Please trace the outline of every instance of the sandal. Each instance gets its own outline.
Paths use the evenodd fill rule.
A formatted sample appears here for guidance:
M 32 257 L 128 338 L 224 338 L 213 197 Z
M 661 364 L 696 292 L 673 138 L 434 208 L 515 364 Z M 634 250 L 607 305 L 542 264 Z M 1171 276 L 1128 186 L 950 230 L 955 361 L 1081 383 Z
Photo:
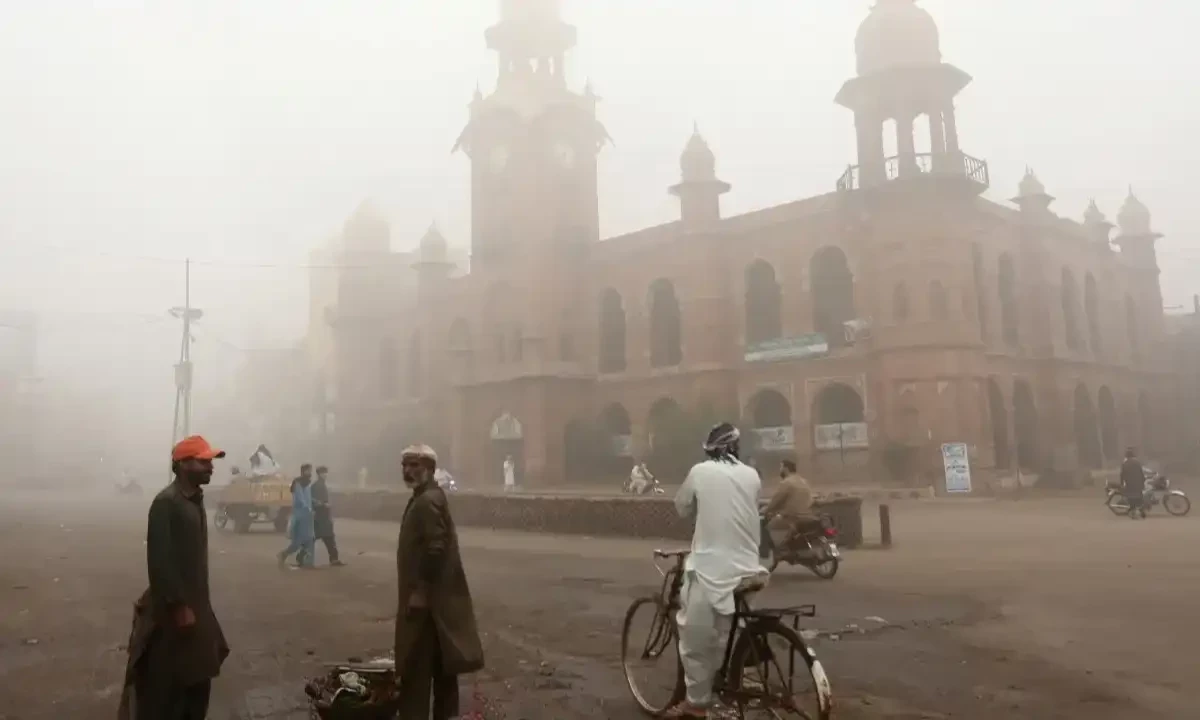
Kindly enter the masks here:
M 702 708 L 696 708 L 685 701 L 667 709 L 657 717 L 669 719 L 684 719 L 705 720 L 709 717 L 707 710 Z

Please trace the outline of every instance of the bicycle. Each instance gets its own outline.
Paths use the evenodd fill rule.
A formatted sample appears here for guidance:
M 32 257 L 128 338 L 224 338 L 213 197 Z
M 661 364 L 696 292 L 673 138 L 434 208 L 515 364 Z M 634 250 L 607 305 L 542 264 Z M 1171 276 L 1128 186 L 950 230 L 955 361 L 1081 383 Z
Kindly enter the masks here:
M 714 681 L 714 695 L 723 705 L 736 711 L 739 720 L 746 720 L 748 712 L 760 711 L 771 717 L 793 716 L 813 720 L 829 720 L 833 705 L 831 685 L 822 665 L 799 633 L 799 618 L 816 616 L 815 605 L 753 610 L 746 597 L 766 587 L 764 579 L 750 584 L 744 583 L 735 594 L 735 609 L 721 664 Z M 684 669 L 678 658 L 678 631 L 676 613 L 679 609 L 685 559 L 690 552 L 654 550 L 654 565 L 664 579 L 659 594 L 635 599 L 626 613 L 622 633 L 622 669 L 631 692 L 640 709 L 651 716 L 656 716 L 685 699 Z M 676 655 L 671 680 L 658 688 L 664 691 L 664 699 L 658 702 L 647 697 L 651 688 L 636 681 L 631 671 L 631 660 L 658 660 L 673 649 Z M 641 608 L 654 610 L 649 632 L 645 642 L 631 648 L 631 630 Z M 779 662 L 782 655 L 771 648 L 770 640 L 781 639 L 787 648 L 787 682 L 780 688 L 772 690 L 770 664 L 783 675 Z M 804 662 L 807 677 L 812 680 L 812 692 L 801 693 L 798 699 L 793 683 L 798 655 Z M 659 564 L 659 559 L 674 559 L 674 566 L 664 570 Z M 753 669 L 762 671 L 757 678 L 748 677 Z

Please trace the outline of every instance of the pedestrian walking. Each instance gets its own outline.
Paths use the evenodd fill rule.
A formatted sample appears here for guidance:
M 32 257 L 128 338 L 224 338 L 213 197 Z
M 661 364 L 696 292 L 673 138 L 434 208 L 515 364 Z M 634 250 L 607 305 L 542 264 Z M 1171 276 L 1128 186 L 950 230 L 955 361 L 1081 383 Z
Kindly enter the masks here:
M 300 567 L 309 568 L 313 567 L 315 535 L 312 487 L 312 465 L 307 463 L 301 466 L 301 475 L 293 481 L 291 488 L 293 501 L 291 514 L 289 520 L 289 535 L 291 542 L 277 557 L 279 569 L 284 568 L 287 558 L 297 552 L 297 561 Z
M 208 571 L 207 521 L 202 488 L 210 482 L 214 460 L 225 456 L 200 436 L 191 436 L 176 444 L 171 456 L 174 481 L 155 496 L 148 513 L 146 552 L 149 586 L 136 603 L 128 650 L 125 680 L 118 716 L 119 720 L 204 720 L 207 713 L 212 682 L 230 651 L 211 605 Z
M 461 560 L 456 530 L 450 512 L 446 495 L 433 478 L 438 465 L 436 453 L 428 446 L 419 445 L 404 449 L 401 458 L 404 483 L 412 492 L 403 517 L 397 548 L 398 602 L 395 633 L 395 662 L 399 678 L 399 720 L 448 720 L 459 716 L 458 676 L 482 670 L 484 660 L 470 593 Z
M 510 491 L 514 490 L 516 485 L 515 470 L 515 464 L 511 455 L 507 455 L 503 463 L 503 473 L 504 491 Z
M 315 537 L 323 542 L 327 550 L 331 566 L 341 566 L 345 564 L 340 560 L 335 536 L 329 492 L 327 485 L 328 468 L 320 465 L 316 470 L 316 479 L 312 485 L 312 497 L 314 509 L 314 531 Z

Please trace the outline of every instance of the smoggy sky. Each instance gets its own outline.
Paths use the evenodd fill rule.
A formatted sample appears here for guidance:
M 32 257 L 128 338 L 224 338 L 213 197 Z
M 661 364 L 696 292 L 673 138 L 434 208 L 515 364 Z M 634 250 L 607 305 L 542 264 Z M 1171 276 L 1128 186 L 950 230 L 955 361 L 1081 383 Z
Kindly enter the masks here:
M 433 219 L 453 243 L 465 244 L 469 230 L 468 166 L 464 157 L 449 155 L 477 81 L 487 92 L 496 74 L 481 33 L 499 14 L 495 0 L 203 0 L 156 2 L 101 0 L 3 1 L 0 5 L 0 197 L 0 306 L 48 310 L 42 356 L 45 371 L 78 376 L 170 402 L 170 365 L 178 349 L 177 331 L 164 309 L 182 300 L 182 266 L 163 259 L 198 258 L 193 283 L 195 301 L 209 311 L 196 352 L 211 368 L 236 366 L 240 347 L 286 346 L 304 332 L 307 249 L 331 235 L 361 200 L 370 196 L 392 218 L 394 247 L 410 248 Z M 724 206 L 730 214 L 828 191 L 853 158 L 853 119 L 831 99 L 854 69 L 853 38 L 870 0 L 592 0 L 567 0 L 565 14 L 579 29 L 580 46 L 568 63 L 576 88 L 589 76 L 603 101 L 599 114 L 616 142 L 601 155 L 602 235 L 672 220 L 678 212 L 665 188 L 678 178 L 678 155 L 696 120 L 717 154 L 719 175 L 735 186 Z M 923 0 L 941 26 L 943 56 L 976 78 L 957 103 L 963 151 L 991 162 L 994 199 L 1010 198 L 1027 163 L 1035 168 L 1063 215 L 1079 217 L 1091 196 L 1112 219 L 1130 183 L 1155 215 L 1166 304 L 1185 304 L 1200 287 L 1200 224 L 1188 189 L 1199 162 L 1200 101 L 1193 87 L 1200 6 L 1189 0 L 1054 2 L 1043 0 Z

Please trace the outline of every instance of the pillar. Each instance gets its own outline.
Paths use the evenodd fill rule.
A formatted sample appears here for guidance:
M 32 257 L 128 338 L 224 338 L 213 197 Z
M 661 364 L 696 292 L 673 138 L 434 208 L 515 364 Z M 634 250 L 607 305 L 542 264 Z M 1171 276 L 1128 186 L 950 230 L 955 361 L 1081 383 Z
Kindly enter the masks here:
M 918 172 L 915 157 L 914 134 L 914 117 L 910 114 L 906 113 L 896 119 L 898 160 L 898 172 L 901 177 Z
M 953 155 L 957 155 L 960 151 L 959 140 L 956 122 L 955 110 L 951 101 L 943 110 L 942 114 L 944 125 L 946 152 Z

